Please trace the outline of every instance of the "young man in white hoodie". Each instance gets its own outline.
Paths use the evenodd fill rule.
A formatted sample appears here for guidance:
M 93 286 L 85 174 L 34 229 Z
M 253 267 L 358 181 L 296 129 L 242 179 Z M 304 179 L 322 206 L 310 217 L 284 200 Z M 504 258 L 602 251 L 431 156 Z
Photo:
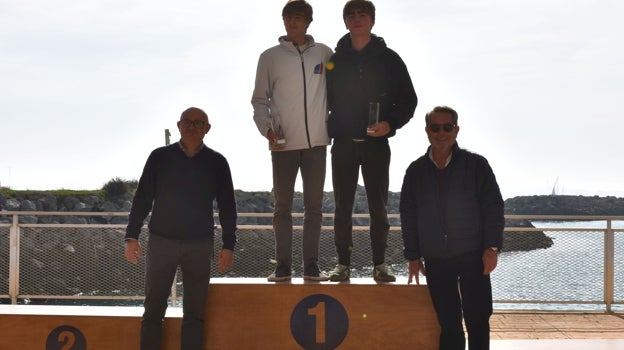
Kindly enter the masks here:
M 322 272 L 318 265 L 319 246 L 322 218 L 322 205 L 326 166 L 326 146 L 330 143 L 327 131 L 327 120 L 328 114 L 326 94 L 325 66 L 332 54 L 332 50 L 324 44 L 316 43 L 312 36 L 306 34 L 312 19 L 312 7 L 304 0 L 289 0 L 284 7 L 282 13 L 286 35 L 279 38 L 279 44 L 263 52 L 259 58 L 254 89 L 251 102 L 254 110 L 253 118 L 261 134 L 267 138 L 272 159 L 273 185 L 275 200 L 275 210 L 273 216 L 273 224 L 275 235 L 275 257 L 277 262 L 274 273 L 267 278 L 271 282 L 290 281 L 292 273 L 292 238 L 293 232 L 292 207 L 296 178 L 300 169 L 303 183 L 304 209 L 303 236 L 303 278 L 307 280 L 327 280 L 327 275 Z

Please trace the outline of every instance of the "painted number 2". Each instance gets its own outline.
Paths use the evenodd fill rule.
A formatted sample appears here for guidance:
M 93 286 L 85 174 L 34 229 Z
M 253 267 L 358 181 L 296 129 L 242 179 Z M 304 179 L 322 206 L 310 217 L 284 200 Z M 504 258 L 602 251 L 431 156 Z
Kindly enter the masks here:
M 86 350 L 87 348 L 86 339 L 82 332 L 75 327 L 67 325 L 56 327 L 48 336 L 46 342 L 46 350 Z

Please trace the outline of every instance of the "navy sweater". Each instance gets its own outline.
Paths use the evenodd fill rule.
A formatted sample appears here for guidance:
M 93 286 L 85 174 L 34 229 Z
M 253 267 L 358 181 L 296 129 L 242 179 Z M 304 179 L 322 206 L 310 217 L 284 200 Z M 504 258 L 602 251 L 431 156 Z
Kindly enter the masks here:
M 229 166 L 227 161 L 222 155 L 207 147 L 203 146 L 197 154 L 189 158 L 180 147 L 179 142 L 154 150 L 149 156 L 138 184 L 129 216 L 129 221 L 126 231 L 126 238 L 138 238 L 145 219 L 152 209 L 152 214 L 148 225 L 150 234 L 154 234 L 171 239 L 190 240 L 214 236 L 215 224 L 213 213 L 213 204 L 215 200 L 218 206 L 220 224 L 222 228 L 223 248 L 234 250 L 237 214 L 233 185 Z

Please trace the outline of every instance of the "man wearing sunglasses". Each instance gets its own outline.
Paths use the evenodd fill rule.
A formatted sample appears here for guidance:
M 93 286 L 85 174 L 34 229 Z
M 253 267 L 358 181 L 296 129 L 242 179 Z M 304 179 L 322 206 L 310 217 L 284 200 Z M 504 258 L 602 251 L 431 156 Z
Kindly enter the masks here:
M 460 148 L 456 140 L 459 129 L 457 112 L 448 106 L 438 106 L 426 115 L 426 131 L 430 144 L 426 153 L 411 164 L 407 169 L 401 191 L 400 212 L 405 258 L 409 260 L 409 284 L 414 278 L 419 285 L 419 273 L 426 275 L 427 283 L 441 329 L 440 340 L 440 349 L 465 349 L 465 339 L 461 317 L 467 326 L 469 350 L 489 350 L 489 319 L 492 313 L 492 297 L 490 275 L 497 265 L 497 252 L 501 249 L 504 224 L 504 203 L 494 174 L 486 159 L 482 156 Z

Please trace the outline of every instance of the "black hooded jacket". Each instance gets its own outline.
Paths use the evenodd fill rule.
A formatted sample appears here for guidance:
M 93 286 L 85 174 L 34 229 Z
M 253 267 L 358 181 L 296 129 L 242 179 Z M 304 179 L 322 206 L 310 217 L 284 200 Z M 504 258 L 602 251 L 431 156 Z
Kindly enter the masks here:
M 352 48 L 350 34 L 346 34 L 338 42 L 335 54 L 331 58 L 327 68 L 327 89 L 330 114 L 328 122 L 328 132 L 330 137 L 336 139 L 359 139 L 378 140 L 387 143 L 387 138 L 395 135 L 396 131 L 408 122 L 413 116 L 417 103 L 417 97 L 408 71 L 405 64 L 397 53 L 387 47 L 383 39 L 373 34 L 369 43 L 363 50 L 357 51 Z M 375 138 L 367 136 L 369 102 L 380 102 L 379 121 L 387 121 L 391 127 L 391 131 L 385 137 Z

